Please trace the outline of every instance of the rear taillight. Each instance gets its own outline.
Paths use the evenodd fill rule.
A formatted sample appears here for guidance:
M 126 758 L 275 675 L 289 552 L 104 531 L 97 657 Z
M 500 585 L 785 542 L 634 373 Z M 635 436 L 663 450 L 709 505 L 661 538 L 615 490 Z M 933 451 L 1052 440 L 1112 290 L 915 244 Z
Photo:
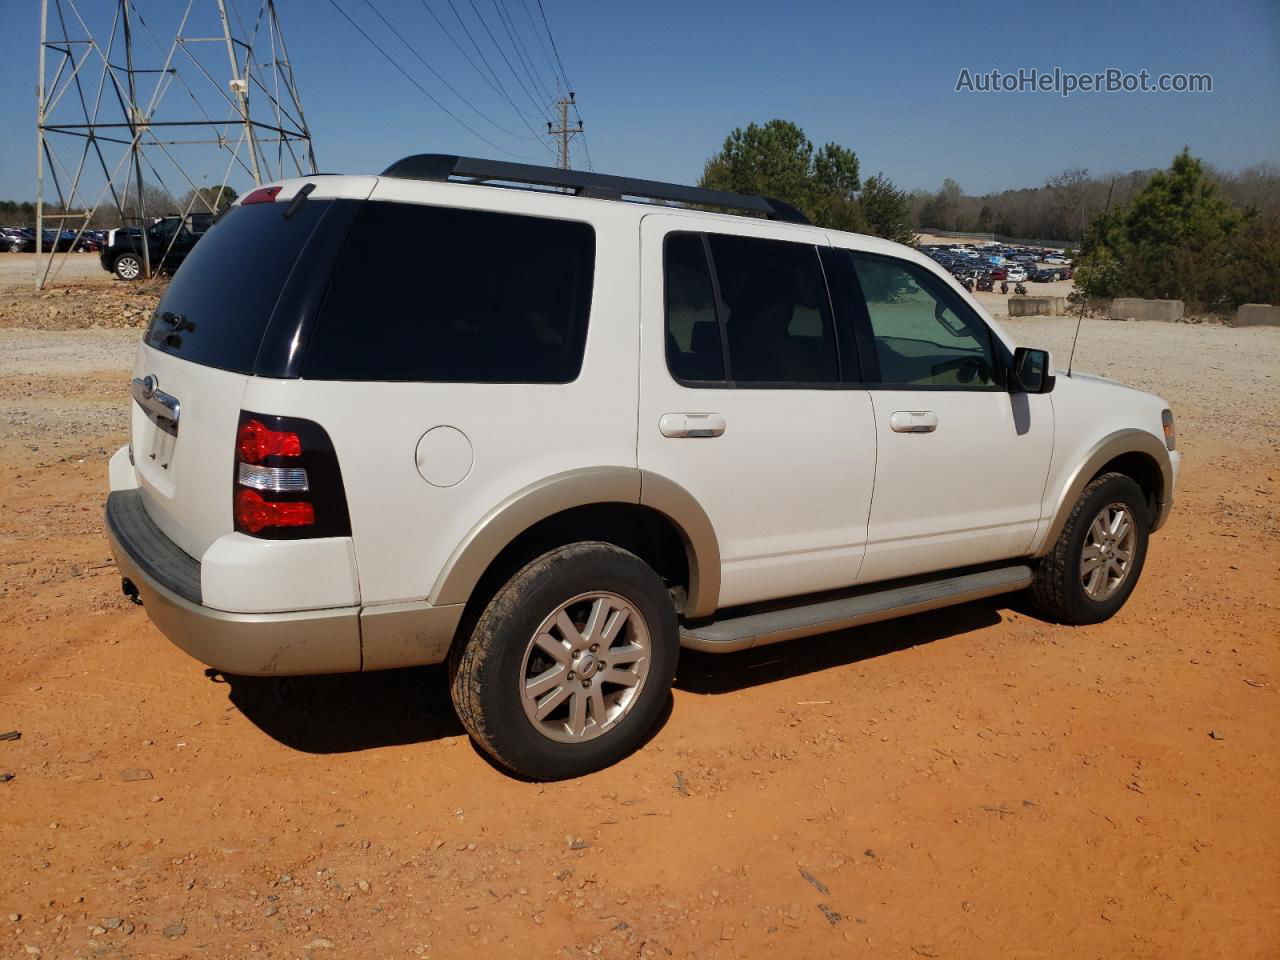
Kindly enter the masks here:
M 325 430 L 313 421 L 242 411 L 237 429 L 233 500 L 234 528 L 239 532 L 265 539 L 294 539 L 350 535 L 350 524 L 342 478 L 333 446 Z

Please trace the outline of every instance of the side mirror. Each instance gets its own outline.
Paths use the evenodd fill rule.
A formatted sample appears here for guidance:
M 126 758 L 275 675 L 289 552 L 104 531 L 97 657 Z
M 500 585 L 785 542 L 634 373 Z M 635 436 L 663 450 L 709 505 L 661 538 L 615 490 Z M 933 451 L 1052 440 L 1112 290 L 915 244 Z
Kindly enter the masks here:
M 1046 350 L 1022 347 L 1017 347 L 1014 355 L 1012 374 L 1011 391 L 1032 394 L 1047 394 L 1053 389 L 1056 378 L 1051 374 L 1052 366 L 1051 353 Z

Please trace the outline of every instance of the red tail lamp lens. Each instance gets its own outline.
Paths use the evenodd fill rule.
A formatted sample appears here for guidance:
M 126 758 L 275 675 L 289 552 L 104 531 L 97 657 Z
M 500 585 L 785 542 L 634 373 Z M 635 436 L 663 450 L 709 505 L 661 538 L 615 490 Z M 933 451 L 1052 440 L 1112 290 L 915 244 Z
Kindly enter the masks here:
M 293 432 L 272 430 L 260 421 L 251 419 L 241 424 L 237 436 L 237 450 L 241 460 L 251 464 L 259 463 L 266 458 L 272 456 L 295 457 L 302 455 L 302 447 L 299 435 Z
M 241 201 L 241 206 L 246 205 L 260 203 L 273 202 L 282 189 L 282 186 L 272 186 L 257 189 L 245 196 Z
M 252 490 L 243 489 L 237 492 L 235 499 L 236 528 L 254 535 L 267 527 L 298 527 L 315 525 L 315 511 L 310 502 L 273 502 L 264 500 L 258 493 Z

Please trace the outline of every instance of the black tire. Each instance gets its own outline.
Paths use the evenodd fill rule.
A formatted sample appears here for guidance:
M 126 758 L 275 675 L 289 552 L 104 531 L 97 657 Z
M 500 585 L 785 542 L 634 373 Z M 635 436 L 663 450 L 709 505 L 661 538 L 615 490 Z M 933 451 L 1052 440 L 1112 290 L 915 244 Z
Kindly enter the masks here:
M 1029 593 L 1033 605 L 1047 617 L 1066 624 L 1083 625 L 1105 621 L 1119 611 L 1133 591 L 1141 575 L 1147 551 L 1151 518 L 1151 511 L 1142 490 L 1132 478 L 1120 473 L 1106 473 L 1094 479 L 1082 492 L 1055 544 L 1038 565 Z M 1082 555 L 1090 527 L 1101 512 L 1111 504 L 1124 504 L 1134 519 L 1134 541 L 1129 567 L 1123 581 L 1113 594 L 1102 600 L 1096 600 L 1088 595 L 1083 582 Z
M 8 249 L 10 253 L 18 253 L 22 252 L 22 245 L 16 242 L 8 244 Z
M 575 777 L 609 766 L 630 754 L 647 739 L 667 704 L 679 653 L 677 617 L 667 589 L 656 573 L 635 554 L 603 542 L 581 542 L 557 548 L 528 563 L 500 588 L 485 607 L 468 639 L 451 661 L 451 694 L 459 717 L 475 742 L 500 765 L 521 776 L 537 780 L 557 780 Z M 642 616 L 650 644 L 648 671 L 627 711 L 608 729 L 591 739 L 563 743 L 543 734 L 525 712 L 521 688 L 527 646 L 544 620 L 570 599 L 594 590 L 615 594 L 630 603 Z
M 128 253 L 122 253 L 117 256 L 113 262 L 113 271 L 118 278 L 127 281 L 132 281 L 142 278 L 143 266 L 141 259 L 136 254 Z

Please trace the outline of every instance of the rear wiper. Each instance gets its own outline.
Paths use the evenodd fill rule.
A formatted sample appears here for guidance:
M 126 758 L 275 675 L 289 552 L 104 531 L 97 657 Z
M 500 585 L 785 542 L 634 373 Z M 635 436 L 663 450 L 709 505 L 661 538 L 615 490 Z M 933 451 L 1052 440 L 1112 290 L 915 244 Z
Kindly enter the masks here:
M 315 188 L 315 183 L 307 183 L 296 193 L 283 213 L 283 220 L 289 220 L 299 211 Z
M 196 328 L 195 324 L 189 321 L 185 316 L 166 311 L 160 315 L 159 319 L 163 323 L 171 327 L 174 334 L 182 332 L 184 330 L 194 331 Z

